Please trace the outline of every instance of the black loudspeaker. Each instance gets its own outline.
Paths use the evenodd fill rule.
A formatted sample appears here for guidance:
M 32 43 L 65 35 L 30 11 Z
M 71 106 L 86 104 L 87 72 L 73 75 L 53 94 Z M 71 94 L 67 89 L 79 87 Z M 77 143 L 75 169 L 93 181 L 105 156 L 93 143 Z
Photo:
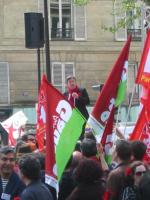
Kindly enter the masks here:
M 25 25 L 25 44 L 26 48 L 34 49 L 35 48 L 40 48 L 44 46 L 44 19 L 42 13 L 24 13 Z

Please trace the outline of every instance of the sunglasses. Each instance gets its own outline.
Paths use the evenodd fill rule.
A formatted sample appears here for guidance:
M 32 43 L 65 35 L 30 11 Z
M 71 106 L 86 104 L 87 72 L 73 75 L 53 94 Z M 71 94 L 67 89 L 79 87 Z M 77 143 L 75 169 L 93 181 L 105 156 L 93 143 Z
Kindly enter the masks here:
M 138 171 L 140 172 L 135 172 L 136 177 L 137 176 L 141 176 L 145 174 L 147 172 L 145 171 Z

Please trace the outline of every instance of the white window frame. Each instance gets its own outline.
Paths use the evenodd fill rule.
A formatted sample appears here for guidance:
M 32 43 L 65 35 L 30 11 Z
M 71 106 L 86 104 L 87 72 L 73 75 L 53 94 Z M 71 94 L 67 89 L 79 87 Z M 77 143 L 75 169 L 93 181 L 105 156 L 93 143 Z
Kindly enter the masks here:
M 66 84 L 65 73 L 65 65 L 68 64 L 72 65 L 73 67 L 73 74 L 75 77 L 75 69 L 74 62 L 52 62 L 52 81 L 53 85 L 57 87 L 57 86 L 61 86 L 62 88 L 62 92 L 65 92 L 66 88 Z M 54 67 L 53 66 L 55 65 L 61 65 L 62 69 L 62 75 L 61 73 L 62 81 L 62 85 L 54 85 L 54 70 L 53 72 Z
M 126 41 L 127 40 L 128 32 L 128 28 L 126 25 L 123 29 L 122 27 L 122 32 L 124 29 L 124 37 L 119 37 L 118 35 L 120 34 L 118 34 L 121 29 L 119 29 L 119 30 L 115 32 L 115 40 L 118 41 Z M 127 13 L 124 12 L 124 15 L 122 12 L 120 17 L 119 15 L 114 15 L 114 20 L 115 26 L 117 26 L 117 22 L 123 18 L 126 18 L 127 17 Z M 114 10 L 116 14 L 117 8 L 116 4 L 115 3 L 114 6 Z M 139 20 L 137 19 L 134 21 L 133 28 L 134 29 L 135 29 L 135 25 L 137 25 L 134 23 L 138 22 L 136 20 Z M 142 40 L 142 22 L 141 24 L 141 42 Z M 141 23 L 142 21 L 142 16 L 141 18 Z M 142 11 L 141 9 L 141 13 L 142 15 Z M 134 41 L 138 41 L 140 40 L 136 40 Z M 135 12 L 135 10 L 132 11 Z
M 130 64 L 130 61 L 128 67 L 127 80 L 127 91 L 129 91 L 128 86 L 129 88 L 128 84 L 129 80 L 128 78 L 130 71 L 129 73 L 129 68 L 133 67 L 134 69 L 134 78 L 136 79 L 137 74 L 138 70 L 138 63 L 136 62 L 131 62 Z M 134 92 L 139 94 L 139 85 L 136 84 L 135 89 L 135 91 Z M 134 87 L 135 82 L 134 80 L 133 87 Z
M 59 5 L 59 28 L 62 29 L 62 0 L 59 0 L 58 7 Z M 51 36 L 51 28 L 52 30 L 51 23 L 51 11 L 50 13 L 51 7 L 51 0 L 48 0 L 49 10 L 49 31 Z M 71 10 L 71 27 L 69 28 L 72 28 L 73 24 L 73 19 L 72 21 L 73 17 L 73 13 L 72 4 L 72 0 L 70 3 L 71 8 L 70 6 Z M 73 38 L 74 40 L 74 37 Z

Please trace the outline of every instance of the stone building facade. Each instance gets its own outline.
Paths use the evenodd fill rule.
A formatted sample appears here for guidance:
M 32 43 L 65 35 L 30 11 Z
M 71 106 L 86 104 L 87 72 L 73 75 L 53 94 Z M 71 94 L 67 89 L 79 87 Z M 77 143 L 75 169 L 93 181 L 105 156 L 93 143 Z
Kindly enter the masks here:
M 53 84 L 63 92 L 65 89 L 65 77 L 72 72 L 77 78 L 79 85 L 87 88 L 92 103 L 94 103 L 98 95 L 98 91 L 93 90 L 92 86 L 104 83 L 126 39 L 127 33 L 127 28 L 115 34 L 103 30 L 102 25 L 112 26 L 116 20 L 111 14 L 113 7 L 112 0 L 90 0 L 86 6 L 75 6 L 71 0 L 48 0 L 49 14 L 50 40 L 50 55 L 52 80 Z M 20 107 L 34 107 L 37 101 L 38 85 L 37 54 L 35 49 L 30 50 L 25 48 L 25 38 L 24 17 L 24 13 L 29 12 L 43 12 L 43 4 L 44 0 L 0 0 L 0 104 L 1 108 Z M 137 66 L 139 62 L 142 49 L 142 42 L 139 37 L 138 41 L 133 41 L 131 48 L 129 60 L 129 71 L 128 92 L 128 96 L 131 94 Z M 44 49 L 41 49 L 41 73 L 45 73 L 45 56 Z M 138 24 L 135 29 L 141 29 L 142 27 Z

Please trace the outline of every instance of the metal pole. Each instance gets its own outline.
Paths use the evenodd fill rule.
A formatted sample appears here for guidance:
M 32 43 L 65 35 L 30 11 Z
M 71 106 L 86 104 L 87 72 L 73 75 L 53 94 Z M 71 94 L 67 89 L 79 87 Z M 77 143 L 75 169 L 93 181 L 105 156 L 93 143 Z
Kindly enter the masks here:
M 37 57 L 38 71 L 38 92 L 40 90 L 41 78 L 41 71 L 40 58 L 40 48 L 38 48 L 37 51 Z
M 126 131 L 127 125 L 127 124 L 129 117 L 131 108 L 134 95 L 136 84 L 134 84 L 132 91 L 130 102 L 129 104 L 128 111 L 125 124 L 124 134 L 124 136 Z
M 49 42 L 49 28 L 48 17 L 48 13 L 47 0 L 44 0 L 44 23 L 45 39 L 45 44 L 46 60 L 46 72 L 48 81 L 51 82 L 51 74 L 50 61 L 50 57 Z

